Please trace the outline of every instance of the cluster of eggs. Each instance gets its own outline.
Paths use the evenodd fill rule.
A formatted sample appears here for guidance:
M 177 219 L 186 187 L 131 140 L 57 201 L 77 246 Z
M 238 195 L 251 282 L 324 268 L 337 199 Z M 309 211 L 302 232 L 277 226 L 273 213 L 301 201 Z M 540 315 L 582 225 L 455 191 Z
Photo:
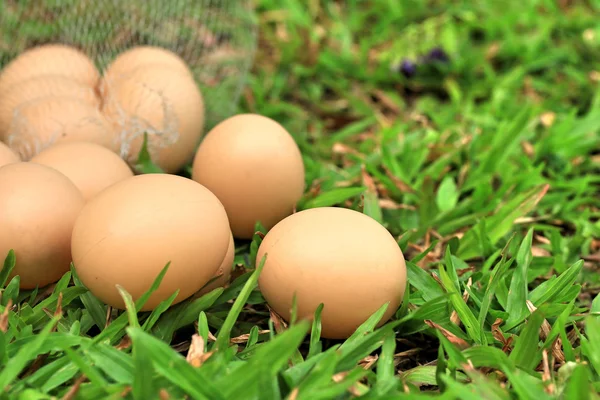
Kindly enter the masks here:
M 71 262 L 84 285 L 98 298 L 114 308 L 125 308 L 117 286 L 123 287 L 135 300 L 147 291 L 165 265 L 170 266 L 159 287 L 141 310 L 151 310 L 176 293 L 174 304 L 228 284 L 235 256 L 235 239 L 250 240 L 259 221 L 268 231 L 260 246 L 256 263 L 266 260 L 259 279 L 259 287 L 268 304 L 285 319 L 289 320 L 294 296 L 299 318 L 310 318 L 322 302 L 322 336 L 333 338 L 345 338 L 384 303 L 390 303 L 381 323 L 389 319 L 402 301 L 406 284 L 405 260 L 397 242 L 383 226 L 360 212 L 331 206 L 293 212 L 305 189 L 305 175 L 302 155 L 292 136 L 275 120 L 256 114 L 239 114 L 220 122 L 203 137 L 204 101 L 187 64 L 177 55 L 161 48 L 139 47 L 120 54 L 101 75 L 91 60 L 78 50 L 62 45 L 47 45 L 24 52 L 0 72 L 0 137 L 6 144 L 0 143 L 0 255 L 14 249 L 17 262 L 11 276 L 19 276 L 21 288 L 30 289 L 54 283 L 68 270 Z M 155 163 L 165 172 L 139 175 L 131 167 L 142 146 L 144 132 Z M 193 170 L 190 179 L 175 174 L 191 161 Z
M 135 162 L 140 151 L 145 133 L 149 138 L 149 148 L 157 164 L 166 172 L 173 173 L 190 161 L 203 129 L 204 121 L 204 100 L 191 71 L 183 59 L 173 52 L 155 46 L 138 46 L 121 53 L 101 74 L 88 56 L 76 48 L 60 44 L 48 44 L 29 49 L 7 65 L 0 75 L 0 138 L 24 160 L 28 160 L 51 145 L 64 142 L 84 141 L 98 144 L 120 154 L 126 161 Z

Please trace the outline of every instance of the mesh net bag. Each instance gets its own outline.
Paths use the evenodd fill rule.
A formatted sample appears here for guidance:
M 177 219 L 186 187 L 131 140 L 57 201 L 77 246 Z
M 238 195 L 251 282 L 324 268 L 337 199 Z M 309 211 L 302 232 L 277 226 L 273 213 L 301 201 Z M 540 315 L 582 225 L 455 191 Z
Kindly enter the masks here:
M 135 46 L 146 45 L 157 46 L 173 51 L 183 58 L 189 66 L 202 93 L 205 109 L 204 131 L 236 112 L 237 104 L 254 57 L 257 39 L 255 14 L 250 0 L 0 0 L 0 69 L 25 50 L 38 45 L 50 43 L 59 43 L 71 45 L 83 51 L 94 60 L 99 70 L 103 71 L 117 55 Z

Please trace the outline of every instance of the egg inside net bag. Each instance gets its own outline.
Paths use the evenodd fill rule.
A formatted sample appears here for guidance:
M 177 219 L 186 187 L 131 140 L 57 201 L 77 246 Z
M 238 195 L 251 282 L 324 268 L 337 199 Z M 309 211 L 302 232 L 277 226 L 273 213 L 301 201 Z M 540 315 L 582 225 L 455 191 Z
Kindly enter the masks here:
M 202 94 L 205 109 L 204 132 L 224 119 L 236 113 L 238 104 L 248 73 L 253 61 L 257 43 L 257 25 L 251 0 L 0 0 L 0 69 L 24 51 L 35 46 L 51 43 L 61 43 L 76 47 L 92 58 L 101 73 L 121 53 L 133 47 L 147 45 L 161 47 L 176 53 L 187 63 Z M 166 118 L 163 126 L 150 126 L 139 123 L 139 132 L 128 132 L 130 142 L 137 135 L 145 133 L 153 137 L 155 147 L 167 146 L 177 140 L 177 127 L 173 119 Z M 168 116 L 170 103 L 165 99 L 163 112 Z M 46 146 L 36 143 L 36 152 Z M 123 143 L 122 154 L 126 149 L 127 143 Z M 19 117 L 18 107 L 15 111 L 15 118 Z

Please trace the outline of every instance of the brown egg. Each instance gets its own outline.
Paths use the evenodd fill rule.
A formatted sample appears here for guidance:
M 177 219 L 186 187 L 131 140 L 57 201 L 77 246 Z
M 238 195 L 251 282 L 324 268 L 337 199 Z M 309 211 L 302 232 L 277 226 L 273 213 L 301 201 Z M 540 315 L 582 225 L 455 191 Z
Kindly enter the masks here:
M 118 151 L 119 141 L 112 126 L 99 110 L 83 102 L 79 99 L 68 97 L 45 97 L 30 101 L 18 107 L 14 117 L 7 133 L 8 145 L 20 155 L 23 160 L 28 160 L 42 150 L 56 143 L 74 141 L 86 141 L 96 143 L 114 151 Z
M 191 180 L 180 176 L 164 174 L 146 174 L 136 176 L 110 186 L 86 204 L 74 226 L 72 240 L 72 252 L 74 265 L 81 280 L 97 298 L 116 308 L 124 309 L 124 303 L 115 285 L 121 285 L 135 300 L 148 290 L 162 269 L 170 262 L 170 266 L 158 290 L 154 292 L 142 310 L 150 310 L 179 290 L 174 305 L 198 291 L 212 278 L 224 259 L 230 238 L 226 213 L 218 199 L 207 189 Z
M 155 46 L 144 45 L 132 47 L 128 50 L 121 53 L 115 59 L 106 69 L 100 84 L 100 93 L 105 94 L 107 82 L 113 82 L 125 76 L 134 70 L 145 65 L 159 64 L 175 68 L 186 74 L 192 74 L 185 61 L 177 54 L 167 49 Z
M 292 213 L 296 204 L 303 194 L 305 174 L 301 153 L 292 136 L 278 123 L 269 118 L 253 114 L 242 114 L 230 118 L 220 123 L 207 134 L 200 145 L 194 158 L 192 178 L 208 188 L 220 199 L 227 211 L 234 238 L 248 239 L 253 236 L 256 222 L 259 221 L 268 229 Z
M 135 162 L 138 158 L 142 143 L 144 133 L 148 133 L 149 149 L 152 161 L 168 173 L 176 173 L 191 159 L 203 132 L 204 120 L 204 105 L 202 96 L 195 82 L 189 75 L 169 66 L 156 64 L 139 67 L 120 79 L 109 85 L 103 107 L 103 112 L 114 125 L 123 144 L 122 152 L 130 163 Z
M 0 142 L 0 167 L 12 163 L 20 162 L 21 161 L 18 155 L 11 149 L 3 143 Z M 0 261 L 2 257 L 0 254 Z
M 199 297 L 219 287 L 223 287 L 228 284 L 230 279 L 235 256 L 235 246 L 233 237 L 230 233 L 230 239 L 229 244 L 226 255 L 221 264 L 217 270 L 215 274 L 216 279 L 207 285 L 194 296 Z
M 406 285 L 406 267 L 403 254 L 392 235 L 380 224 L 366 215 L 349 209 L 326 207 L 305 210 L 294 214 L 277 224 L 265 237 L 259 249 L 256 260 L 257 266 L 266 253 L 266 261 L 259 277 L 259 287 L 268 304 L 285 319 L 289 322 L 294 292 L 297 296 L 298 318 L 312 319 L 319 304 L 323 302 L 322 321 L 322 337 L 340 340 L 349 337 L 353 332 L 385 303 L 389 305 L 379 325 L 385 323 L 396 311 L 402 301 Z
M 37 286 L 42 287 L 59 280 L 69 269 L 71 261 L 71 234 L 74 222 L 84 203 L 83 197 L 75 185 L 65 176 L 52 168 L 32 163 L 19 162 L 0 167 L 0 192 L 0 259 L 4 259 L 11 249 L 15 251 L 16 265 L 10 277 L 19 275 L 21 289 L 32 289 Z
M 10 62 L 0 73 L 0 93 L 4 93 L 6 89 L 14 84 L 31 78 L 36 76 L 56 74 L 65 76 L 73 80 L 95 89 L 98 83 L 100 75 L 92 60 L 86 54 L 75 48 L 67 45 L 59 44 L 47 44 L 28 49 Z
M 50 96 L 62 96 L 76 98 L 94 107 L 99 107 L 99 99 L 92 88 L 62 75 L 46 75 L 42 76 L 37 76 L 17 83 L 7 88 L 0 96 L 0 139 L 6 140 L 5 135 L 11 123 L 16 108 L 21 105 L 35 99 Z
M 29 161 L 52 167 L 65 175 L 80 189 L 86 202 L 111 185 L 128 178 L 134 175 L 127 163 L 114 152 L 98 144 L 86 142 L 66 142 L 53 145 L 43 150 Z

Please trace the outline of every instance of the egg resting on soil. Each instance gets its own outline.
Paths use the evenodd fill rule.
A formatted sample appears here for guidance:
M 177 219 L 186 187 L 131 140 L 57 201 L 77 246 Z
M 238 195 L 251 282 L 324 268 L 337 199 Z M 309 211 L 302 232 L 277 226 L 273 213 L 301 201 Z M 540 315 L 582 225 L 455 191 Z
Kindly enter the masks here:
M 292 213 L 297 202 L 301 199 L 305 184 L 305 175 L 302 155 L 292 136 L 277 122 L 269 118 L 254 114 L 241 114 L 227 119 L 216 126 L 205 136 L 196 153 L 193 163 L 192 178 L 207 187 L 220 199 L 227 211 L 234 238 L 251 239 L 255 231 L 255 224 L 260 221 L 267 230 Z
M 145 174 L 124 180 L 109 187 L 86 204 L 75 223 L 72 238 L 72 251 L 74 266 L 82 282 L 96 297 L 115 308 L 124 309 L 124 303 L 116 287 L 120 285 L 136 300 L 149 289 L 161 270 L 170 262 L 169 268 L 158 290 L 152 294 L 142 310 L 150 310 L 179 290 L 173 304 L 180 302 L 197 292 L 213 277 L 225 258 L 230 238 L 227 216 L 222 205 L 214 195 L 203 186 L 187 178 L 166 174 Z
M 0 167 L 0 187 L 11 190 L 0 190 L 0 258 L 4 259 L 11 248 L 15 251 L 16 265 L 10 276 L 20 275 L 20 289 L 33 289 L 37 286 L 43 287 L 60 279 L 69 269 L 71 261 L 71 235 L 74 222 L 84 203 L 83 197 L 75 185 L 64 175 L 49 167 L 32 163 L 20 162 Z
M 267 233 L 259 248 L 256 261 L 258 266 L 266 254 L 266 261 L 259 277 L 259 287 L 268 304 L 286 320 L 290 320 L 293 297 L 296 293 L 298 318 L 312 319 L 319 303 L 325 304 L 321 315 L 322 337 L 333 339 L 347 338 L 364 322 L 384 304 L 389 304 L 378 326 L 389 320 L 402 302 L 406 286 L 406 267 L 404 257 L 395 239 L 381 224 L 365 214 L 344 208 L 325 207 L 305 210 L 292 215 L 283 220 Z

